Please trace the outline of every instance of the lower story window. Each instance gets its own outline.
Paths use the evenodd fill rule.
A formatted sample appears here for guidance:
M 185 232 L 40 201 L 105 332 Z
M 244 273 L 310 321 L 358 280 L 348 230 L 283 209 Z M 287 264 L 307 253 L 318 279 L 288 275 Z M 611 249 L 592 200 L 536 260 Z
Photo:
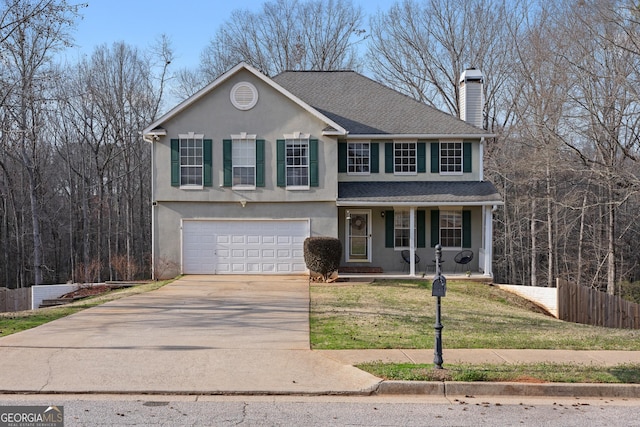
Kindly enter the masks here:
M 462 211 L 440 211 L 440 243 L 443 247 L 462 248 Z
M 394 248 L 408 248 L 410 244 L 410 215 L 409 211 L 394 211 Z

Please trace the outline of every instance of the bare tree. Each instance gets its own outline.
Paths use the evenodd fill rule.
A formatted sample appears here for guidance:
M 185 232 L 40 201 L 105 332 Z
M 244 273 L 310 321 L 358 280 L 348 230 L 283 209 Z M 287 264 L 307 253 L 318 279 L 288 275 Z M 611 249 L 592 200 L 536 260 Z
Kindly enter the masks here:
M 97 261 L 101 265 L 109 268 L 108 277 L 114 277 L 116 271 L 125 269 L 127 278 L 132 278 L 138 266 L 144 265 L 150 239 L 149 145 L 142 140 L 139 130 L 154 119 L 160 106 L 161 94 L 165 84 L 168 66 L 171 62 L 171 51 L 162 38 L 160 44 L 152 52 L 157 58 L 158 72 L 156 77 L 150 65 L 152 61 L 134 48 L 123 43 L 97 47 L 90 59 L 85 59 L 67 72 L 71 76 L 60 89 L 61 94 L 67 94 L 65 103 L 60 103 L 59 140 L 58 152 L 68 169 L 69 185 L 80 202 L 82 232 L 74 246 L 82 250 L 81 263 L 86 271 Z
M 4 129 L 8 136 L 1 148 L 4 155 L 11 158 L 21 166 L 26 176 L 30 201 L 31 227 L 33 254 L 31 265 L 33 273 L 33 283 L 37 285 L 42 283 L 45 264 L 41 228 L 42 219 L 40 202 L 42 178 L 41 170 L 48 154 L 44 119 L 49 90 L 55 78 L 55 71 L 51 66 L 51 55 L 68 44 L 70 40 L 68 32 L 78 14 L 78 6 L 69 5 L 64 1 L 19 1 L 5 0 L 2 13 L 3 23 L 10 23 L 2 28 L 7 32 L 0 37 L 0 53 L 3 60 L 1 65 L 3 102 L 2 107 L 5 115 L 11 119 L 5 122 L 9 127 Z
M 178 75 L 178 94 L 183 97 L 191 95 L 198 89 L 240 62 L 247 62 L 268 75 L 272 76 L 286 70 L 320 70 L 359 69 L 359 64 L 356 46 L 365 36 L 362 28 L 363 14 L 361 8 L 354 6 L 351 0 L 276 0 L 265 2 L 259 12 L 238 9 L 232 12 L 231 16 L 218 30 L 202 53 L 200 69 L 196 72 L 183 69 Z
M 521 19 L 519 2 L 509 8 L 502 0 L 476 0 L 461 2 L 453 2 L 445 0 L 430 0 L 422 2 L 405 0 L 401 3 L 397 3 L 387 12 L 380 12 L 371 21 L 371 35 L 368 53 L 368 63 L 376 79 L 420 101 L 458 115 L 459 103 L 458 79 L 466 68 L 479 68 L 485 74 L 485 112 L 484 127 L 491 129 L 505 125 L 509 118 L 510 102 L 503 89 L 511 74 L 513 34 L 508 33 L 505 24 L 508 20 Z

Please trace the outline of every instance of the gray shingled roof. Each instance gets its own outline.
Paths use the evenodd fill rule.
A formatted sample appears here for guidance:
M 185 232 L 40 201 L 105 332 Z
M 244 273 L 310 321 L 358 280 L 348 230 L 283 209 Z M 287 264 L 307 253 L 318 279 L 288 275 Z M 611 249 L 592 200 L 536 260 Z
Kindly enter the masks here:
M 349 131 L 350 135 L 365 134 L 408 134 L 431 135 L 487 135 L 487 132 L 448 114 L 413 99 L 353 71 L 287 71 L 272 78 L 278 84 Z
M 492 183 L 486 181 L 456 182 L 449 181 L 445 182 L 438 181 L 434 182 L 411 181 L 409 182 L 339 182 L 338 187 L 338 202 L 347 203 L 351 202 L 358 203 L 364 202 L 373 204 L 380 203 L 388 204 L 408 202 L 412 203 L 435 204 L 442 203 L 453 204 L 457 203 L 464 204 L 474 203 L 483 204 L 502 204 L 502 198 Z

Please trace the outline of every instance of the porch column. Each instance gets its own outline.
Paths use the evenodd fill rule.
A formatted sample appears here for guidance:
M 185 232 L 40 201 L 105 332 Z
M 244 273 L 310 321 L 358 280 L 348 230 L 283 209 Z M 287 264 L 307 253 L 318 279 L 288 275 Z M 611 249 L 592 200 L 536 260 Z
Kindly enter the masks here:
M 416 244 L 415 240 L 416 228 L 415 214 L 416 210 L 415 207 L 410 207 L 410 239 L 409 243 L 410 247 L 410 268 L 409 272 L 411 276 L 415 276 L 415 250 Z
M 488 205 L 483 207 L 484 211 L 484 215 L 483 216 L 485 221 L 484 228 L 484 247 L 485 251 L 484 264 L 484 275 L 486 276 L 493 277 L 492 268 L 492 253 L 493 231 L 493 207 Z

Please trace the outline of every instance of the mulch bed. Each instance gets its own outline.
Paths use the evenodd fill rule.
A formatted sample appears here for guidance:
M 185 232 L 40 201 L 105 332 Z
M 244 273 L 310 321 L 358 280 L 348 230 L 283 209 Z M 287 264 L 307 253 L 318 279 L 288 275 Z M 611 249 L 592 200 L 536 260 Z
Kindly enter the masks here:
M 61 296 L 61 299 L 65 298 L 76 299 L 85 298 L 85 297 L 101 295 L 115 289 L 119 288 L 119 286 L 114 287 L 110 285 L 98 285 L 94 286 L 81 286 L 78 290 L 70 292 Z

